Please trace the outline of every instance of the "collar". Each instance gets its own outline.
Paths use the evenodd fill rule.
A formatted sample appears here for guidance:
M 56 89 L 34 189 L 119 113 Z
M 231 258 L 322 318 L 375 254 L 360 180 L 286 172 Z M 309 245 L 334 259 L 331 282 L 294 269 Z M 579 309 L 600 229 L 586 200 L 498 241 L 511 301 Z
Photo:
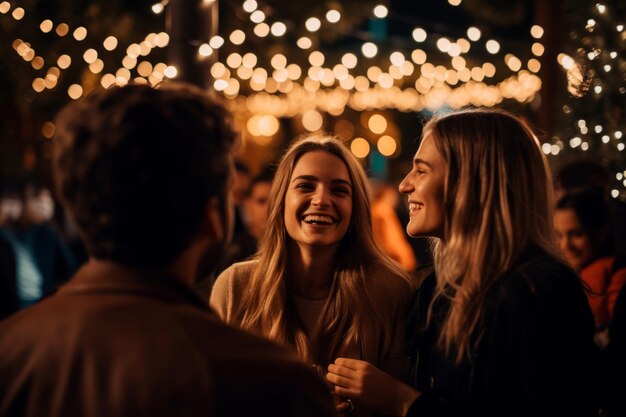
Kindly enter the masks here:
M 126 265 L 117 262 L 90 258 L 79 270 L 72 279 L 58 290 L 58 294 L 116 293 L 131 293 L 150 298 L 154 298 L 172 303 L 191 304 L 204 310 L 211 311 L 205 302 L 189 287 L 172 274 L 161 269 L 139 268 Z

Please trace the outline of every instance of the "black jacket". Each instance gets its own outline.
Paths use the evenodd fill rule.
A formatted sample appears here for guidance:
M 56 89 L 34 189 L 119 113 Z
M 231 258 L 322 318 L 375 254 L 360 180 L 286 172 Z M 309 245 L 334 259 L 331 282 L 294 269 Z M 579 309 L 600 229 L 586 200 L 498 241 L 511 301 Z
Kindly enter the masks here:
M 596 396 L 593 389 L 597 355 L 593 341 L 594 329 L 593 318 L 580 280 L 572 270 L 552 257 L 535 252 L 510 270 L 491 292 L 485 314 L 480 326 L 480 336 L 469 360 L 457 365 L 437 348 L 436 343 L 440 328 L 449 308 L 449 301 L 437 302 L 433 307 L 433 321 L 426 328 L 426 315 L 433 296 L 436 280 L 434 275 L 429 276 L 421 286 L 415 310 L 413 350 L 414 356 L 413 385 L 424 394 L 411 406 L 410 416 L 521 416 L 597 416 Z

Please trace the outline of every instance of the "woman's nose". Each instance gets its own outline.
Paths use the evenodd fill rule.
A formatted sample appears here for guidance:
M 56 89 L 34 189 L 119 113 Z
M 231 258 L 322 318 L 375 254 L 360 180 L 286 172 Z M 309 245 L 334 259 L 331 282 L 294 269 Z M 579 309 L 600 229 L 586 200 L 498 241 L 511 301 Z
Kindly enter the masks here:
M 413 189 L 412 183 L 410 182 L 409 178 L 410 174 L 409 174 L 401 181 L 398 187 L 399 192 L 405 194 L 410 193 Z
M 313 194 L 312 203 L 314 205 L 321 206 L 325 206 L 330 204 L 330 195 L 328 191 L 324 188 L 320 188 L 316 190 L 317 191 Z

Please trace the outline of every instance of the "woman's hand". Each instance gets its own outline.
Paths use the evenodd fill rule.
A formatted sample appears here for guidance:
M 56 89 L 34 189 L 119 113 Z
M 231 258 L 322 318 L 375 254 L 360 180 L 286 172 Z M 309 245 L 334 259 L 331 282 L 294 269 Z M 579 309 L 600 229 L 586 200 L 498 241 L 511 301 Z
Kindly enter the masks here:
M 374 409 L 379 413 L 397 416 L 405 416 L 412 403 L 422 394 L 414 389 L 380 370 L 366 361 L 344 358 L 337 358 L 334 364 L 330 364 L 326 378 L 335 385 L 335 393 L 341 397 L 349 398 L 357 404 L 363 404 Z

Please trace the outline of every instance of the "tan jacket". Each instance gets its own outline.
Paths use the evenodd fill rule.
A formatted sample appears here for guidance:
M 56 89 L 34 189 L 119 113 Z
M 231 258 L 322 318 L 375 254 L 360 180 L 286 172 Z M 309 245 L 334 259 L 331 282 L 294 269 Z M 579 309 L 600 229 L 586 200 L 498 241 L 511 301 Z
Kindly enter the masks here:
M 228 326 L 183 284 L 168 276 L 142 273 L 113 263 L 91 261 L 55 295 L 19 313 L 0 323 L 0 416 L 65 417 L 183 416 L 190 417 L 269 415 L 276 416 L 329 416 L 335 413 L 326 385 L 306 366 L 301 364 L 293 354 L 271 343 Z
M 384 326 L 379 326 L 371 322 L 361 323 L 361 346 L 349 347 L 349 351 L 362 352 L 362 357 L 358 358 L 369 362 L 379 368 L 401 380 L 406 381 L 408 377 L 409 360 L 405 350 L 405 325 L 408 309 L 414 293 L 412 286 L 399 276 L 388 274 L 384 275 L 381 271 L 372 271 L 368 278 L 369 292 L 375 303 L 379 303 L 380 309 L 383 313 Z M 238 325 L 237 320 L 234 316 L 234 308 L 239 304 L 252 272 L 259 261 L 253 260 L 235 264 L 223 272 L 217 279 L 212 292 L 210 301 L 211 305 L 226 322 Z M 382 342 L 388 334 L 391 339 L 390 349 L 382 350 Z

